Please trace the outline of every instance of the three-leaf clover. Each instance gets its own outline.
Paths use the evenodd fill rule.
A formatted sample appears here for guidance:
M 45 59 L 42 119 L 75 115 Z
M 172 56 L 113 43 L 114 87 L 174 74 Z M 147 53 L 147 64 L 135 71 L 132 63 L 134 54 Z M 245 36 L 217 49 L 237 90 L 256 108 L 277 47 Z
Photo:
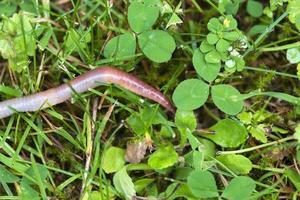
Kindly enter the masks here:
M 152 27 L 156 22 L 159 16 L 162 5 L 159 0 L 152 1 L 148 0 L 144 0 L 140 1 L 133 1 L 130 5 L 128 9 L 128 20 L 132 33 L 126 33 L 115 37 L 110 40 L 105 47 L 104 52 L 104 56 L 107 58 L 114 58 L 118 60 L 126 59 L 134 57 L 136 50 L 136 43 L 138 43 L 139 48 L 146 57 L 155 62 L 160 63 L 169 61 L 176 47 L 175 42 L 173 38 L 168 32 L 161 30 L 153 30 Z

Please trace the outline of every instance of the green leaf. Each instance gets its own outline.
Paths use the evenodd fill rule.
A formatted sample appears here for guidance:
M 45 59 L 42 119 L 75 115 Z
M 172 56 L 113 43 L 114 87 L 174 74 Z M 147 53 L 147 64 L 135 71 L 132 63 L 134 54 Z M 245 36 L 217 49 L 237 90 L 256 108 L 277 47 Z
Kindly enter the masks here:
M 205 56 L 205 61 L 208 63 L 219 64 L 221 60 L 221 57 L 219 53 L 215 50 L 215 49 L 211 51 L 206 54 L 205 54 L 204 58 Z
M 238 0 L 221 0 L 223 1 L 219 1 L 218 8 L 221 12 L 226 12 L 228 14 L 236 15 L 239 8 L 240 1 Z
M 35 166 L 37 167 L 37 171 L 36 172 L 33 166 L 32 166 L 26 170 L 26 173 L 27 175 L 35 180 L 38 180 L 39 178 L 43 181 L 45 181 L 48 175 L 49 175 L 49 171 L 48 170 L 44 165 L 38 164 Z M 36 182 L 32 182 L 34 181 L 28 179 L 25 177 L 22 179 L 27 182 L 29 184 L 33 184 Z
M 223 32 L 223 35 L 224 39 L 231 41 L 235 41 L 239 39 L 240 35 L 240 33 L 236 31 L 232 31 L 228 32 Z
M 219 37 L 214 33 L 209 33 L 206 38 L 208 43 L 212 45 L 216 44 L 219 39 Z
M 127 118 L 127 122 L 130 126 L 134 132 L 134 133 L 142 135 L 146 133 L 147 132 L 147 128 L 144 123 L 144 122 L 140 116 L 136 113 L 133 113 Z
M 286 53 L 286 57 L 289 62 L 293 64 L 298 63 L 300 62 L 300 48 L 298 47 L 299 48 L 294 48 L 288 49 Z
M 212 160 L 212 158 L 214 158 L 216 154 L 216 147 L 215 143 L 210 140 L 206 138 L 198 138 L 198 140 L 199 140 L 201 144 L 199 150 L 201 152 L 202 152 L 205 159 L 206 160 Z
M 239 120 L 243 123 L 249 125 L 247 124 L 251 124 L 253 116 L 251 112 L 242 112 L 237 115 L 237 116 Z
M 15 13 L 17 8 L 17 5 L 11 1 L 12 2 L 8 1 L 10 2 L 1 2 L 0 5 L 0 16 L 4 15 L 8 17 Z
M 53 33 L 53 31 L 50 27 L 44 34 L 42 38 L 40 39 L 39 44 L 40 49 L 43 51 L 47 46 Z
M 20 186 L 21 191 L 20 198 L 20 199 L 25 200 L 39 200 L 41 199 L 38 192 L 31 187 L 27 181 L 22 180 Z
M 36 4 L 36 1 L 30 0 L 23 0 L 21 4 L 20 3 L 20 7 L 23 11 L 34 14 L 37 14 L 37 10 L 39 6 L 39 5 Z
M 218 20 L 220 19 L 215 18 L 211 18 L 207 24 L 207 26 L 208 30 L 214 33 L 219 32 L 223 30 L 223 27 L 220 21 Z
M 134 182 L 135 187 L 135 191 L 138 193 L 143 191 L 147 186 L 154 182 L 154 179 L 146 178 L 142 178 L 144 179 L 140 179 Z
M 121 59 L 128 58 L 132 57 L 135 53 L 136 49 L 136 41 L 134 35 L 130 33 L 127 33 L 120 35 L 113 38 L 107 43 L 104 49 L 104 55 L 106 58 L 110 58 Z
M 252 0 L 248 0 L 247 2 L 247 6 L 246 9 L 249 14 L 254 17 L 260 17 L 263 13 L 263 7 L 262 3 L 261 3 L 258 1 Z
M 124 166 L 125 162 L 125 150 L 120 148 L 111 146 L 105 152 L 103 156 L 103 162 L 102 160 L 103 165 L 102 166 L 103 170 L 107 173 L 111 173 L 116 172 L 122 168 Z
M 132 180 L 127 173 L 126 168 L 127 167 L 124 167 L 121 169 L 114 175 L 113 180 L 114 185 L 116 190 L 124 196 L 127 200 L 131 200 L 135 195 L 136 194 Z
M 159 15 L 159 8 L 155 6 L 148 6 L 141 2 L 135 1 L 130 4 L 130 5 L 128 9 L 128 21 L 131 28 L 134 32 L 139 33 L 149 30 L 150 30 L 156 21 Z
M 225 31 L 231 31 L 237 29 L 237 22 L 233 16 L 231 15 L 226 15 L 224 19 L 223 20 L 223 26 Z M 219 18 L 224 18 L 222 17 L 221 17 Z
M 211 90 L 212 96 L 213 101 L 218 108 L 222 111 L 226 113 L 231 115 L 235 115 L 239 113 L 242 110 L 243 106 L 243 100 L 239 99 L 241 95 L 239 91 L 230 85 L 221 84 L 219 85 L 214 85 Z
M 209 93 L 209 85 L 208 85 L 204 82 L 198 79 L 187 79 L 179 84 L 176 88 L 173 94 L 172 98 L 175 105 L 178 109 L 185 110 L 193 110 L 198 108 L 202 106 L 206 101 L 208 97 Z
M 187 180 L 187 184 L 194 195 L 199 198 L 208 198 L 219 197 L 218 192 L 216 184 L 214 177 L 209 171 L 205 171 L 195 170 L 189 175 Z
M 285 170 L 285 174 L 290 180 L 293 184 L 299 193 L 300 191 L 300 178 L 299 174 L 295 171 L 296 170 L 290 169 L 289 168 Z
M 183 22 L 178 16 L 176 13 L 173 13 L 168 22 L 166 26 L 166 28 L 167 28 L 173 25 L 175 26 L 175 25 L 183 23 Z
M 298 123 L 295 129 L 294 138 L 298 140 L 298 143 L 300 143 L 300 123 Z
M 6 183 L 13 183 L 19 181 L 19 178 L 15 175 L 13 174 L 9 171 L 2 165 L 0 165 L 0 178 L 1 182 Z
M 259 141 L 263 142 L 261 143 L 265 143 L 267 142 L 267 138 L 265 134 L 266 134 L 264 128 L 265 125 L 263 124 L 259 124 L 259 125 L 252 127 L 251 127 L 249 131 L 253 137 Z
M 222 195 L 222 197 L 232 200 L 244 200 L 249 199 L 249 198 L 255 189 L 256 185 L 254 180 L 249 177 L 242 176 L 238 176 L 238 177 L 233 178 L 230 182 L 226 187 Z
M 80 52 L 82 49 L 86 49 L 88 44 L 91 40 L 91 36 L 90 33 L 86 34 L 81 30 L 76 30 L 72 28 L 70 29 L 69 29 L 66 35 L 65 42 L 65 50 L 67 53 L 71 53 L 74 51 Z
M 166 191 L 162 197 L 163 198 L 167 196 L 168 198 L 166 199 L 170 200 L 179 199 L 179 197 L 182 197 L 188 200 L 197 200 L 197 199 L 192 193 L 190 189 L 187 184 L 183 183 L 179 184 L 177 183 L 173 183 L 169 185 Z
M 222 155 L 215 157 L 228 168 L 236 174 L 248 174 L 252 169 L 252 164 L 250 160 L 246 157 L 241 155 L 229 154 L 231 155 Z
M 250 38 L 251 37 L 264 32 L 265 31 L 267 27 L 266 25 L 258 24 L 259 25 L 255 25 L 252 27 L 251 28 L 248 32 L 247 34 Z
M 203 40 L 205 41 L 201 42 L 200 47 L 201 52 L 203 53 L 207 53 L 215 49 L 215 47 L 214 46 L 209 44 L 207 41 L 208 40 Z
M 138 40 L 139 46 L 143 53 L 152 61 L 160 63 L 169 61 L 176 47 L 175 41 L 174 41 L 173 37 L 166 32 L 161 30 L 150 30 L 152 31 L 147 31 L 142 33 L 138 36 Z
M 246 128 L 241 124 L 231 119 L 224 119 L 219 121 L 209 129 L 215 131 L 215 134 L 204 136 L 212 140 L 219 145 L 223 147 L 237 147 L 239 146 L 246 141 L 248 135 L 247 132 Z
M 300 0 L 289 0 L 288 7 L 287 6 L 287 11 L 289 14 L 289 20 L 293 23 L 295 23 L 297 29 L 300 31 Z
M 152 168 L 157 170 L 166 168 L 174 165 L 178 160 L 178 155 L 174 149 L 175 148 L 171 145 L 167 145 L 169 146 L 163 146 L 159 148 L 155 152 L 151 154 L 148 160 L 148 163 Z
M 220 52 L 224 52 L 228 51 L 230 44 L 230 43 L 223 39 L 221 39 L 217 42 L 216 46 L 216 50 Z
M 197 123 L 196 118 L 193 112 L 194 111 L 184 111 L 179 109 L 176 111 L 175 118 L 175 123 L 178 128 L 181 129 L 185 130 L 188 129 L 192 132 L 193 131 L 196 129 Z
M 207 63 L 205 60 L 204 55 L 199 49 L 197 49 L 194 51 L 193 58 L 193 65 L 196 70 L 197 73 L 205 80 L 211 82 L 216 79 L 217 76 L 220 71 L 221 65 L 220 63 L 215 64 L 211 63 Z

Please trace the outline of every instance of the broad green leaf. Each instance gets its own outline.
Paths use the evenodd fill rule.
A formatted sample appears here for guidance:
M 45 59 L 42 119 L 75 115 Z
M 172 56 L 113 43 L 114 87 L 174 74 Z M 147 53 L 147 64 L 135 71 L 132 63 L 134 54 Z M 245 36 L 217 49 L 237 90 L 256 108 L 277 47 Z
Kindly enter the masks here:
M 147 128 L 144 123 L 144 122 L 140 116 L 136 113 L 132 113 L 127 119 L 128 120 L 126 120 L 128 124 L 129 124 L 132 129 L 134 133 L 141 135 L 145 134 L 147 132 Z
M 253 137 L 259 141 L 263 142 L 261 143 L 265 143 L 267 142 L 267 138 L 265 134 L 266 134 L 264 128 L 265 125 L 263 124 L 259 124 L 259 125 L 251 127 L 249 131 Z
M 252 0 L 248 0 L 247 2 L 247 6 L 246 9 L 249 14 L 254 17 L 260 17 L 263 13 L 263 7 L 262 3 L 261 3 L 258 1 Z
M 292 48 L 287 50 L 286 55 L 288 61 L 293 64 L 298 63 L 300 62 L 300 49 L 299 47 L 297 48 Z
M 194 196 L 198 197 L 199 198 L 208 198 L 219 197 L 218 192 L 216 184 L 214 177 L 209 171 L 205 171 L 195 170 L 189 176 L 187 180 L 187 184 L 191 190 Z
M 202 106 L 206 101 L 208 97 L 209 93 L 209 86 L 204 82 L 198 79 L 187 79 L 179 84 L 176 88 L 173 94 L 172 98 L 174 103 L 178 109 L 185 110 L 193 110 L 198 108 Z
M 41 199 L 38 192 L 31 187 L 28 182 L 29 181 L 26 181 L 22 180 L 20 186 L 21 191 L 20 198 L 20 199 L 25 200 L 39 200 Z
M 229 42 L 223 39 L 221 39 L 217 42 L 216 47 L 217 51 L 221 52 L 225 52 L 228 51 L 230 44 Z
M 238 0 L 221 0 L 223 1 L 219 1 L 218 8 L 221 12 L 226 12 L 228 14 L 236 15 L 239 8 L 240 1 Z
M 196 118 L 193 112 L 194 111 L 186 111 L 178 109 L 177 110 L 175 116 L 175 123 L 180 133 L 181 133 L 180 144 L 183 147 L 186 142 L 188 132 L 189 133 L 190 133 L 196 129 L 197 123 Z
M 130 33 L 126 33 L 121 35 L 120 35 L 113 38 L 107 43 L 104 49 L 104 56 L 107 58 L 113 58 L 120 59 L 129 58 L 135 54 L 136 48 L 136 41 L 134 35 Z
M 236 31 L 232 31 L 228 32 L 223 32 L 223 35 L 224 39 L 231 41 L 235 41 L 239 39 L 240 35 L 240 33 Z
M 300 30 L 300 0 L 289 0 L 288 6 L 287 8 L 287 12 L 289 13 L 289 17 L 288 15 L 290 21 L 295 24 L 298 30 Z
M 295 170 L 287 168 L 285 171 L 285 174 L 290 180 L 293 184 L 299 193 L 300 191 L 300 176 Z
M 243 176 L 239 176 L 234 178 L 230 181 L 230 182 L 226 187 L 222 195 L 224 198 L 232 200 L 244 200 L 249 199 L 249 198 L 255 189 L 256 185 L 254 180 L 248 177 Z
M 15 14 L 16 8 L 17 10 L 17 6 L 16 2 L 10 1 L 8 2 L 1 2 L 0 5 L 0 16 L 4 15 L 8 17 L 12 15 L 14 12 Z
M 220 20 L 216 18 L 212 18 L 208 21 L 207 26 L 208 30 L 214 33 L 218 32 L 223 30 L 223 27 L 220 21 L 218 21 Z
M 214 144 L 211 140 L 204 138 L 198 138 L 198 140 L 199 140 L 201 144 L 199 148 L 199 151 L 202 152 L 205 159 L 206 160 L 212 160 L 212 158 L 214 158 L 216 154 L 216 147 L 215 142 Z
M 219 145 L 223 147 L 237 147 L 239 146 L 246 141 L 248 135 L 247 132 L 246 128 L 241 124 L 231 119 L 224 119 L 219 121 L 213 126 L 209 129 L 215 131 L 215 133 L 213 134 L 208 134 L 204 136 L 212 140 Z
M 36 1 L 30 0 L 23 0 L 22 3 L 19 4 L 20 8 L 24 11 L 32 14 L 37 14 L 37 10 L 39 6 L 39 5 L 36 4 Z
M 170 60 L 174 51 L 176 47 L 175 41 L 174 40 L 172 36 L 168 33 L 164 31 L 160 30 L 150 30 L 152 31 L 148 31 L 141 33 L 138 37 L 138 43 L 140 48 L 145 55 L 151 60 L 158 63 L 166 62 Z
M 35 180 L 38 180 L 39 176 L 42 181 L 45 181 L 49 174 L 49 172 L 47 168 L 43 165 L 39 164 L 36 165 L 37 169 L 37 171 L 36 173 L 33 166 L 29 168 L 26 170 L 26 174 Z M 34 182 L 30 180 L 25 177 L 22 179 L 27 182 L 29 184 L 34 184 Z
M 214 45 L 210 45 L 207 41 L 208 40 L 203 40 L 205 41 L 201 42 L 200 47 L 198 50 L 200 49 L 202 53 L 207 53 L 213 50 L 214 49 L 215 49 Z
M 175 148 L 171 145 L 167 145 L 169 146 L 163 146 L 158 148 L 155 152 L 151 154 L 148 160 L 148 164 L 154 169 L 158 169 L 157 170 L 166 168 L 174 165 L 178 160 L 178 155 L 174 149 Z
M 19 181 L 19 178 L 15 175 L 9 171 L 2 165 L 0 165 L 0 181 L 6 183 L 13 183 Z
M 221 55 L 219 54 L 217 50 L 213 49 L 213 50 L 205 54 L 205 60 L 207 63 L 211 63 L 216 64 L 220 63 L 221 59 Z
M 235 18 L 231 15 L 227 15 L 224 17 L 220 17 L 223 18 L 223 26 L 225 31 L 231 31 L 233 32 L 237 30 L 235 30 L 237 27 L 237 22 Z M 224 31 L 223 33 L 225 33 Z
M 105 172 L 107 173 L 111 173 L 116 172 L 122 168 L 124 166 L 125 162 L 125 150 L 120 148 L 111 146 L 107 150 L 104 154 L 102 163 L 103 163 L 102 167 Z
M 251 112 L 242 112 L 237 115 L 237 116 L 239 120 L 243 123 L 249 125 L 247 124 L 251 124 L 253 116 Z
M 156 21 L 159 15 L 159 8 L 155 6 L 148 6 L 141 2 L 135 1 L 130 4 L 130 5 L 128 9 L 128 21 L 131 28 L 134 32 L 139 33 L 149 30 L 150 30 Z
M 193 112 L 194 111 L 184 111 L 179 109 L 176 111 L 175 118 L 175 123 L 177 127 L 185 129 L 190 129 L 188 130 L 194 131 L 197 125 L 196 117 L 195 116 Z
M 221 155 L 216 157 L 217 159 L 218 160 L 228 168 L 236 174 L 248 174 L 252 169 L 252 163 L 247 157 L 240 155 L 231 154 L 229 155 Z
M 219 37 L 214 33 L 209 33 L 206 38 L 208 43 L 212 45 L 216 44 L 219 39 Z
M 114 185 L 116 190 L 124 196 L 126 200 L 131 200 L 136 194 L 132 180 L 127 173 L 126 168 L 127 167 L 124 167 L 121 169 L 114 175 L 113 180 Z
M 205 80 L 211 82 L 216 79 L 217 76 L 220 71 L 221 65 L 220 63 L 212 64 L 214 63 L 208 63 L 205 61 L 204 54 L 198 49 L 194 51 L 193 58 L 193 65 L 196 70 L 197 73 Z
M 226 113 L 231 115 L 235 115 L 239 113 L 242 110 L 243 106 L 243 100 L 240 99 L 241 95 L 239 91 L 230 85 L 222 84 L 218 85 L 214 85 L 211 90 L 212 96 L 213 101 L 218 108 L 222 111 Z

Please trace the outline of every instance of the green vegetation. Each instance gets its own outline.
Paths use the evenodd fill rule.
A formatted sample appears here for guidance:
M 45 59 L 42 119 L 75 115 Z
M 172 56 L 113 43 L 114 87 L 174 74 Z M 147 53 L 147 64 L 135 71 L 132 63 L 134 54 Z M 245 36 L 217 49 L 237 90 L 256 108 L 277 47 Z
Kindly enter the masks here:
M 162 91 L 174 104 L 177 109 L 175 114 L 168 113 L 163 108 L 128 91 L 113 85 L 100 86 L 81 95 L 74 95 L 71 101 L 34 113 L 19 113 L 0 121 L 0 199 L 80 199 L 84 200 L 109 199 L 228 199 L 232 200 L 253 199 L 300 199 L 300 91 L 299 87 L 300 67 L 300 0 L 271 0 L 267 1 L 213 0 L 198 1 L 148 0 L 112 1 L 100 0 L 66 1 L 2 0 L 0 4 L 0 92 L 1 100 L 27 95 L 54 87 L 87 71 L 103 65 L 111 65 L 133 74 Z

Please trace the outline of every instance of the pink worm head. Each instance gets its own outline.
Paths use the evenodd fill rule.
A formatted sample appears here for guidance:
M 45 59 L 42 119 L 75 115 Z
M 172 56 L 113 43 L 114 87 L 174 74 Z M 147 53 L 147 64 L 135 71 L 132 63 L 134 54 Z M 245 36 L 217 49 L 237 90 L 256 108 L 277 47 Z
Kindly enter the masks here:
M 18 98 L 16 98 L 0 102 L 0 119 L 11 115 L 15 112 L 22 112 L 35 111 L 55 105 L 63 102 L 71 98 L 73 93 L 75 92 L 80 94 L 90 89 L 97 87 L 101 83 L 110 83 L 118 85 L 134 93 L 152 100 L 158 103 L 164 107 L 168 110 L 174 113 L 175 110 L 172 104 L 160 91 L 153 87 L 147 84 L 141 80 L 121 70 L 111 67 L 105 66 L 87 72 L 81 75 L 70 81 L 70 82 L 48 90 L 34 94 Z

